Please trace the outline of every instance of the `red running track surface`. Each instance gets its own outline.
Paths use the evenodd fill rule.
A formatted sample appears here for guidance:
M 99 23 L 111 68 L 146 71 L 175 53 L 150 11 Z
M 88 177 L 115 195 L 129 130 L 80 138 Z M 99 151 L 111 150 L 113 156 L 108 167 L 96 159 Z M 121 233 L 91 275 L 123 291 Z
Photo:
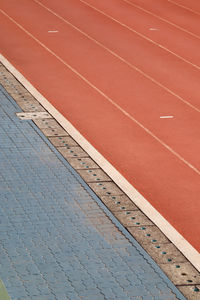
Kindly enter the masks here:
M 168 1 L 164 0 L 67 0 L 63 1 L 45 0 L 1 0 L 0 34 L 1 52 L 78 130 L 151 204 L 193 247 L 200 251 L 200 221 L 198 214 L 200 207 L 199 197 L 200 193 L 200 117 L 200 94 L 199 90 L 200 68 L 200 30 L 198 25 L 200 20 L 200 6 L 195 1 L 183 0 Z M 49 33 L 48 30 L 57 30 L 57 33 Z M 163 116 L 173 116 L 173 118 L 159 118 Z

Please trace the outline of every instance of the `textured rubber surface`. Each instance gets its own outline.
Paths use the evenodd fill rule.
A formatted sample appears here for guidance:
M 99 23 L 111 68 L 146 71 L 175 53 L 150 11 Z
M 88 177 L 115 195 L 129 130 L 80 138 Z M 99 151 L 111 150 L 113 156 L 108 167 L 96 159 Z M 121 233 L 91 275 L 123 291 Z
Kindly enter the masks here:
M 185 299 L 164 274 L 144 251 L 109 212 L 83 181 L 48 141 L 32 122 L 19 120 L 14 113 L 22 111 L 1 87 L 0 96 L 0 198 L 0 215 L 1 219 L 0 234 L 1 243 L 0 248 L 0 276 L 3 280 L 12 299 L 93 299 L 161 299 Z

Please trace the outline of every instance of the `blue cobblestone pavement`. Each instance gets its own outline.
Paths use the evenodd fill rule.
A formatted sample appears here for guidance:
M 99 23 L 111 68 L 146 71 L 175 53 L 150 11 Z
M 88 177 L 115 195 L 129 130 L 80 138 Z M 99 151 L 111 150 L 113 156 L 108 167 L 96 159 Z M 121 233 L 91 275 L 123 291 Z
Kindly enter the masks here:
M 107 210 L 99 200 L 57 151 L 40 132 L 32 121 L 20 121 L 14 113 L 22 111 L 2 87 L 0 93 L 0 277 L 3 281 L 9 294 L 12 299 L 69 300 L 85 299 L 89 300 L 116 299 L 124 300 L 128 299 L 159 300 L 185 299 L 164 274 L 136 242 Z

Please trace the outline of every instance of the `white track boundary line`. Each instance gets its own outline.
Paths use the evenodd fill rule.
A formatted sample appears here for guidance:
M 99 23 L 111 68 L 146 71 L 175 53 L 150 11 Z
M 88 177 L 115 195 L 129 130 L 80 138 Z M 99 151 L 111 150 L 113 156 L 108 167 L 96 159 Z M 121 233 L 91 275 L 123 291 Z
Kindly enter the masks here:
M 7 60 L 4 56 L 0 54 L 0 61 L 17 79 L 41 104 L 60 124 L 78 143 L 89 155 L 111 178 L 124 192 L 160 229 L 171 241 L 185 256 L 194 266 L 200 273 L 200 253 L 171 225 L 138 191 L 116 170 L 95 148 L 90 144 L 70 122 L 51 104 L 49 102 L 39 91 L 35 89 L 33 85 Z
M 180 155 L 169 146 L 141 123 L 126 111 L 112 99 L 108 96 L 92 83 L 85 77 L 70 65 L 54 52 L 29 32 L 21 25 L 18 23 L 6 13 L 0 9 L 0 11 L 4 15 L 21 29 L 34 40 L 41 46 L 60 61 L 62 63 L 73 72 L 80 78 L 85 82 L 92 88 L 105 98 L 115 107 L 119 110 L 130 119 L 134 122 L 157 141 L 164 147 L 167 149 L 179 159 L 198 174 L 200 175 L 200 170 L 198 169 Z

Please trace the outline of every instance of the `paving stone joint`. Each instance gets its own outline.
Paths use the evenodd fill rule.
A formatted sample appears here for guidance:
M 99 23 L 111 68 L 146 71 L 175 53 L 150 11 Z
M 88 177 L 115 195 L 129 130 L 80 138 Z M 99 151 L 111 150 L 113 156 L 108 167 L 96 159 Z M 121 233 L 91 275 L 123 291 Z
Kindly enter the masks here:
M 126 269 L 130 268 L 128 262 L 133 259 L 130 243 L 112 224 L 109 218 L 106 219 L 95 203 L 82 194 L 82 190 L 74 187 L 73 178 L 67 178 L 62 182 L 64 168 L 60 164 L 60 172 L 59 176 L 53 172 L 54 182 L 50 182 L 54 190 L 50 190 L 45 184 L 51 177 L 47 171 L 40 170 L 40 175 L 35 173 L 40 166 L 41 160 L 45 162 L 45 167 L 50 170 L 49 159 L 51 155 L 51 165 L 58 162 L 49 149 L 39 142 L 39 138 L 30 131 L 29 121 L 23 121 L 23 134 L 26 135 L 26 140 L 22 140 L 19 133 L 15 133 L 6 120 L 2 110 L 1 114 L 4 130 L 10 129 L 10 136 L 8 141 L 4 133 L 1 143 L 6 150 L 4 158 L 0 160 L 1 166 L 6 172 L 0 176 L 0 184 L 6 177 L 6 186 L 1 190 L 6 200 L 3 204 L 3 210 L 12 210 L 7 214 L 1 214 L 2 219 L 0 236 L 5 242 L 1 247 L 1 256 L 4 260 L 1 266 L 0 275 L 8 280 L 8 291 L 14 289 L 13 299 L 33 299 L 101 299 L 159 299 L 154 290 L 145 290 L 141 297 L 141 279 L 131 273 L 127 278 Z M 47 138 L 86 182 L 93 191 L 119 221 L 150 255 L 178 288 L 188 300 L 199 299 L 200 275 L 197 271 L 178 250 L 163 234 L 135 205 L 88 155 L 78 144 L 45 110 L 41 104 L 0 64 L 0 82 L 15 101 Z M 20 150 L 25 160 L 23 164 L 23 171 L 19 161 L 11 161 L 10 167 L 16 178 L 15 187 L 10 186 L 12 180 L 5 164 Z M 173 293 L 169 295 L 169 290 L 162 283 L 158 289 L 160 289 L 160 299 L 178 299 Z M 82 213 L 87 216 L 84 222 L 92 224 L 94 229 L 90 232 L 90 227 L 80 232 L 78 227 L 82 226 L 79 219 Z M 36 159 L 30 167 L 29 161 L 32 149 L 28 148 L 28 141 L 34 144 L 33 148 L 38 150 Z M 63 185 L 67 181 L 71 186 L 71 190 L 66 190 L 66 199 L 55 203 L 55 199 L 63 196 Z M 104 247 L 104 259 L 97 263 L 93 259 Z M 78 249 L 80 240 L 88 245 L 90 250 L 84 253 L 84 248 Z M 71 236 L 71 226 L 75 232 L 72 243 L 66 243 L 66 235 L 68 240 Z M 71 225 L 64 218 L 60 221 L 60 217 L 65 217 L 66 211 L 65 201 L 67 201 L 67 218 L 71 220 Z M 28 249 L 33 248 L 32 252 L 26 251 L 19 246 L 21 241 Z M 74 197 L 74 192 L 77 198 L 76 206 L 72 205 L 70 199 Z M 21 184 L 21 175 L 27 179 L 26 185 Z M 55 211 L 59 211 L 58 218 L 51 218 Z M 44 200 L 48 198 L 48 209 L 44 210 L 46 206 Z M 119 273 L 115 260 L 121 264 Z M 92 236 L 92 242 L 85 239 L 88 235 Z M 7 267 L 11 261 L 13 266 L 11 271 Z M 110 248 L 115 255 L 110 259 Z M 85 260 L 79 261 L 79 252 Z M 104 238 L 97 238 L 96 231 Z M 105 271 L 105 266 L 110 267 L 110 271 Z M 4 231 L 4 220 L 8 231 Z M 14 223 L 12 216 L 18 216 Z M 68 255 L 72 262 L 65 260 Z M 20 127 L 16 116 L 15 123 Z M 87 289 L 92 283 L 93 289 Z M 35 196 L 38 201 L 32 202 Z M 15 197 L 11 189 L 15 189 Z M 140 273 L 144 266 L 140 265 Z M 43 112 L 40 116 L 36 112 Z M 26 235 L 28 231 L 31 238 Z M 95 269 L 102 270 L 97 273 Z M 13 247 L 8 247 L 13 242 Z M 128 253 L 129 257 L 122 254 Z M 47 267 L 49 262 L 52 267 Z M 110 277 L 111 272 L 115 277 Z M 23 230 L 26 224 L 26 232 Z M 21 280 L 27 276 L 27 280 Z M 32 177 L 29 182 L 30 173 Z M 149 272 L 144 269 L 144 273 Z M 66 281 L 68 285 L 66 291 Z M 116 253 L 120 254 L 117 258 Z M 32 189 L 31 193 L 29 183 Z

